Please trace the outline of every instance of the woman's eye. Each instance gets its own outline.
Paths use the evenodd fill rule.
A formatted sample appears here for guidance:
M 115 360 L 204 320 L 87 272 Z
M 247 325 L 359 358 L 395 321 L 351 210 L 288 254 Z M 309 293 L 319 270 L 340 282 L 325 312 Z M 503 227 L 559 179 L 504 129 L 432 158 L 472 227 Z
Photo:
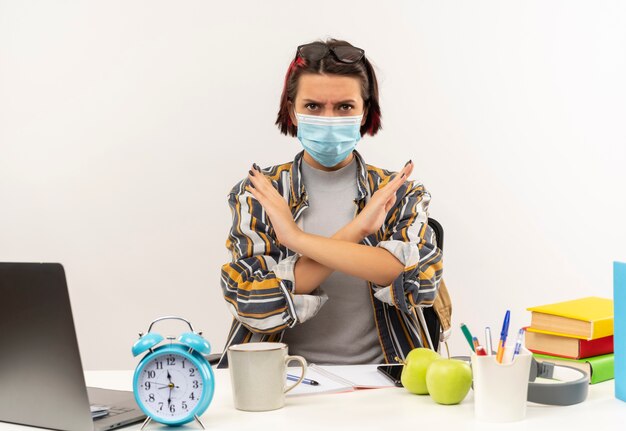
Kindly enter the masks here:
M 352 105 L 346 104 L 342 105 L 341 105 L 340 109 L 343 110 L 348 110 L 352 109 Z
M 315 110 L 316 107 L 317 109 L 317 104 L 311 103 L 307 104 L 306 103 L 305 108 L 306 108 L 310 110 Z

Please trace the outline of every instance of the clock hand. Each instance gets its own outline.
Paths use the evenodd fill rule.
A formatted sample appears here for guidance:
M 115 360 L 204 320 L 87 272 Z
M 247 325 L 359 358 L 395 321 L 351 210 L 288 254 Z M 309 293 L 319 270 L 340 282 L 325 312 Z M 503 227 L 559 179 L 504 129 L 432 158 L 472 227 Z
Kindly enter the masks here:
M 158 388 L 158 390 L 168 388 L 172 389 L 173 388 L 177 388 L 177 389 L 181 387 L 174 385 L 165 385 L 162 387 Z
M 165 387 L 168 387 L 169 385 L 170 384 L 165 384 L 158 382 L 150 381 L 146 381 L 146 383 L 148 383 L 158 385 Z
M 179 386 L 175 385 L 172 381 L 171 376 L 168 369 L 167 376 L 167 377 L 170 383 L 169 382 L 169 387 L 172 388 L 179 388 Z M 171 394 L 171 391 L 170 392 Z
M 172 385 L 173 386 L 171 379 L 171 376 L 169 370 L 167 372 L 167 377 L 169 381 L 169 386 L 168 384 L 169 389 L 168 402 L 168 409 L 170 408 L 171 400 Z

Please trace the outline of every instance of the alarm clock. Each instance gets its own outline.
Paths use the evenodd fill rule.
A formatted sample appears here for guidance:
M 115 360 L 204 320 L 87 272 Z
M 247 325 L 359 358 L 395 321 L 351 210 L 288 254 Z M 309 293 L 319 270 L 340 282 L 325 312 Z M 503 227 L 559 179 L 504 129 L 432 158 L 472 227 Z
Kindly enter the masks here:
M 190 322 L 182 318 L 174 316 L 165 316 L 152 321 L 146 334 L 140 333 L 140 337 L 132 347 L 132 353 L 135 357 L 143 353 L 148 352 L 137 365 L 133 379 L 133 391 L 136 402 L 147 417 L 142 429 L 152 420 L 171 426 L 180 426 L 195 419 L 204 430 L 204 426 L 198 417 L 208 408 L 214 393 L 214 374 L 208 361 L 204 355 L 210 354 L 210 344 L 199 333 L 195 332 Z M 187 323 L 191 332 L 185 332 L 176 337 L 167 337 L 167 341 L 159 346 L 166 338 L 159 334 L 151 331 L 154 324 L 164 320 L 179 320 Z

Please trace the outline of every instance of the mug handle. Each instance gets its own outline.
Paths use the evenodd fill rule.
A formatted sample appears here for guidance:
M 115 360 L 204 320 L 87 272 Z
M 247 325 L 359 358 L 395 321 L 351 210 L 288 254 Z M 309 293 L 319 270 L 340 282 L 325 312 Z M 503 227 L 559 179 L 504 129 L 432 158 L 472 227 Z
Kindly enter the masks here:
M 291 361 L 295 361 L 299 362 L 302 369 L 302 373 L 298 381 L 284 390 L 285 394 L 294 388 L 301 383 L 305 376 L 307 369 L 307 363 L 305 359 L 301 356 L 293 356 L 287 355 L 285 358 L 285 366 L 287 366 Z

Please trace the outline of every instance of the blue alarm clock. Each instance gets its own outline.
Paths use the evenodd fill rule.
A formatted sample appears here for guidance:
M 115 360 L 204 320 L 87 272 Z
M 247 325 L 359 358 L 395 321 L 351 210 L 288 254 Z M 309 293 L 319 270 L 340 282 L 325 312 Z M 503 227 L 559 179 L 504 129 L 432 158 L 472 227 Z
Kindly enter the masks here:
M 210 354 L 210 343 L 199 334 L 195 332 L 190 322 L 182 318 L 174 316 L 165 316 L 152 321 L 146 334 L 139 333 L 140 337 L 132 347 L 133 357 L 149 351 L 141 360 L 135 370 L 133 380 L 133 390 L 135 399 L 138 405 L 147 416 L 142 429 L 152 420 L 171 426 L 178 426 L 195 420 L 205 429 L 199 418 L 209 406 L 214 394 L 214 374 L 208 361 L 204 355 Z M 157 322 L 172 319 L 187 322 L 191 332 L 184 332 L 176 338 L 168 336 L 168 341 L 157 347 L 165 338 L 160 334 L 151 332 L 152 326 Z

